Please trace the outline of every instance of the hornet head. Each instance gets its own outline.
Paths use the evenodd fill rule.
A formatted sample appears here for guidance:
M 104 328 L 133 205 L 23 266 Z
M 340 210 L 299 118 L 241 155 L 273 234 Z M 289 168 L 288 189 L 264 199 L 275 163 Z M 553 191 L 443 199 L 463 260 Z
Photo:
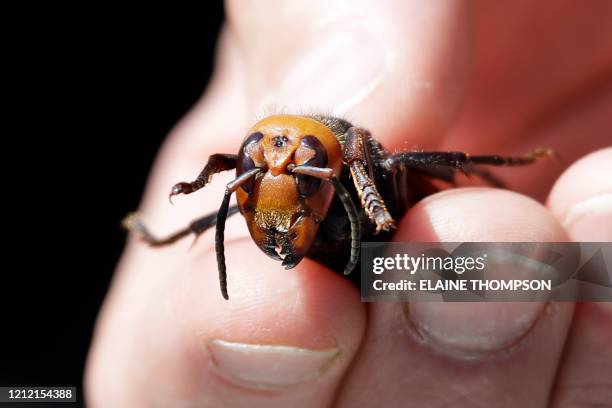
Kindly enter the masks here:
M 235 190 L 239 208 L 245 218 L 252 238 L 263 252 L 275 259 L 281 260 L 287 269 L 294 267 L 306 254 L 318 230 L 318 225 L 325 217 L 334 195 L 334 187 L 324 180 L 335 174 L 339 175 L 342 168 L 341 146 L 332 130 L 317 120 L 305 116 L 273 115 L 255 124 L 249 131 L 239 150 L 236 171 L 237 176 L 257 168 L 262 170 Z

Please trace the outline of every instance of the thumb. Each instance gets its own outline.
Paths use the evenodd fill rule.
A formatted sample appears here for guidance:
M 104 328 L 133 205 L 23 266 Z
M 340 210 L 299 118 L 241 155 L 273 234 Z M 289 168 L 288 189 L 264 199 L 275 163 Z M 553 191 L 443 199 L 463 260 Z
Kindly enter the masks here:
M 228 303 L 219 298 L 213 252 L 204 250 L 214 244 L 210 234 L 198 240 L 199 255 L 187 255 L 187 243 L 154 252 L 134 244 L 126 251 L 98 325 L 88 364 L 87 383 L 90 406 L 160 405 L 181 401 L 184 406 L 327 406 L 334 400 L 357 352 L 365 329 L 365 311 L 354 288 L 334 274 L 312 263 L 303 265 L 308 271 L 285 272 L 256 249 L 237 242 L 226 246 L 232 271 L 230 279 L 235 300 Z M 340 115 L 365 126 L 390 148 L 410 136 L 414 143 L 433 145 L 452 118 L 461 95 L 458 78 L 465 74 L 466 12 L 462 3 L 405 1 L 289 2 L 274 0 L 265 2 L 231 1 L 227 3 L 228 23 L 222 39 L 216 73 L 205 97 L 178 127 L 161 151 L 145 195 L 143 210 L 161 231 L 175 229 L 184 220 L 218 208 L 216 197 L 223 195 L 223 175 L 217 176 L 200 199 L 183 200 L 179 216 L 165 205 L 168 187 L 198 171 L 209 154 L 235 151 L 243 134 L 238 130 L 240 113 L 289 106 Z M 244 223 L 229 224 L 226 238 L 245 235 Z

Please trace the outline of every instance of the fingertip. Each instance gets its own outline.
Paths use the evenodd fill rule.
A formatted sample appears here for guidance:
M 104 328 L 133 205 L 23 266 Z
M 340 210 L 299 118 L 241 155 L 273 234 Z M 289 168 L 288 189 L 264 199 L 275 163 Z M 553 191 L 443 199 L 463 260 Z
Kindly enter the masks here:
M 551 210 L 559 219 L 563 219 L 571 206 L 584 199 L 594 196 L 607 193 L 612 193 L 612 147 L 601 149 L 583 157 L 571 165 L 558 179 L 551 190 L 547 202 L 547 204 Z
M 546 400 L 553 377 L 549 375 L 557 364 L 571 320 L 573 304 L 569 302 L 558 304 L 540 301 L 518 302 L 446 302 L 437 297 L 441 301 L 415 301 L 405 304 L 379 302 L 371 304 L 368 333 L 355 367 L 356 374 L 348 379 L 348 387 L 359 396 L 361 383 L 368 383 L 372 387 L 385 390 L 385 395 L 409 395 L 416 405 L 426 405 L 438 397 L 431 392 L 432 380 L 450 384 L 461 378 L 461 394 L 453 394 L 457 401 L 469 393 L 470 399 L 489 406 L 499 403 L 499 394 L 516 395 L 517 404 Z M 554 216 L 537 201 L 510 191 L 486 188 L 459 188 L 435 194 L 417 203 L 401 220 L 395 241 L 429 242 L 527 242 L 566 241 L 566 234 Z M 388 362 L 385 370 L 404 379 L 400 384 L 370 376 L 383 359 Z M 490 273 L 500 272 L 514 280 L 530 271 L 525 266 L 510 264 Z M 534 381 L 546 384 L 545 388 L 532 386 Z M 349 392 L 342 396 L 356 401 Z
M 204 314 L 219 317 L 205 322 L 209 332 L 220 334 L 231 332 L 235 339 L 276 342 L 281 338 L 301 343 L 303 347 L 326 347 L 325 338 L 332 339 L 338 337 L 332 332 L 341 326 L 344 319 L 356 320 L 348 327 L 352 330 L 360 326 L 362 308 L 360 304 L 358 291 L 351 283 L 340 275 L 307 258 L 303 259 L 295 268 L 287 270 L 278 262 L 269 258 L 255 247 L 249 238 L 240 238 L 226 243 L 227 287 L 232 296 L 229 302 L 220 302 L 217 289 L 218 283 L 216 274 L 207 272 L 217 269 L 210 250 L 203 252 L 190 262 L 187 273 L 193 281 L 189 282 L 177 293 L 177 297 L 198 298 Z M 291 325 L 284 324 L 289 315 L 292 320 Z M 268 330 L 259 330 L 256 326 L 267 326 Z M 198 296 L 195 290 L 200 290 L 203 296 Z M 210 286 L 215 287 L 214 292 L 210 291 Z M 314 332 L 316 336 L 305 335 Z M 184 290 L 192 293 L 180 293 Z
M 517 193 L 506 190 L 486 188 L 462 188 L 442 192 L 429 197 L 417 204 L 402 220 L 396 240 L 431 242 L 550 242 L 567 241 L 567 236 L 557 220 L 537 201 Z M 493 303 L 468 303 L 459 305 L 433 302 L 415 302 L 410 305 L 409 317 L 426 341 L 446 352 L 455 355 L 469 355 L 473 353 L 488 353 L 508 347 L 522 337 L 538 319 L 545 306 L 545 302 Z M 494 327 L 485 322 L 493 320 L 497 321 Z M 513 275 L 520 276 L 520 270 L 514 270 Z
M 577 161 L 564 172 L 554 185 L 548 197 L 547 204 L 551 211 L 565 227 L 572 238 L 577 241 L 612 241 L 612 147 L 599 150 L 588 155 Z
M 524 242 L 528 241 L 551 242 L 567 240 L 567 236 L 559 223 L 543 205 L 528 197 L 508 190 L 487 188 L 460 188 L 444 191 L 430 196 L 416 204 L 405 216 L 400 223 L 396 237 L 397 241 L 412 241 L 433 242 L 444 241 L 453 242 L 486 241 L 497 242 Z
M 317 405 L 329 399 L 358 347 L 365 328 L 365 312 L 357 290 L 347 279 L 306 258 L 293 270 L 285 270 L 279 262 L 269 259 L 254 246 L 250 239 L 244 238 L 226 242 L 227 282 L 231 298 L 225 301 L 219 294 L 216 265 L 211 249 L 196 255 L 187 262 L 165 290 L 166 294 L 157 301 L 172 311 L 164 314 L 154 322 L 158 336 L 172 339 L 162 354 L 170 367 L 173 360 L 184 362 L 174 367 L 173 375 L 177 383 L 192 384 L 203 383 L 203 393 L 215 386 L 221 393 L 241 400 L 246 404 L 255 403 L 260 398 L 259 391 L 267 390 L 279 395 L 284 404 L 309 388 L 313 404 Z M 178 334 L 169 336 L 170 331 Z M 291 387 L 300 386 L 297 391 Z

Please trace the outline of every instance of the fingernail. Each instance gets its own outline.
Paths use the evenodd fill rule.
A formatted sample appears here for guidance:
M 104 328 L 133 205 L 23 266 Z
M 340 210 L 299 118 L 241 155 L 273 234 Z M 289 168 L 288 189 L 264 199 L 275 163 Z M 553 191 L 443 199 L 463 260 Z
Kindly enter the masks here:
M 476 358 L 509 349 L 520 341 L 531 329 L 541 314 L 546 302 L 519 302 L 513 303 L 507 302 L 457 303 L 415 302 L 409 305 L 408 309 L 409 317 L 422 341 L 429 344 L 443 353 L 463 358 Z
M 576 204 L 568 210 L 567 214 L 563 223 L 573 240 L 577 241 L 606 242 L 612 240 L 612 194 L 602 194 L 587 199 Z
M 261 105 L 294 106 L 298 104 L 303 108 L 311 108 L 341 114 L 367 97 L 382 81 L 387 65 L 387 59 L 383 42 L 362 28 L 347 28 L 346 31 L 338 28 L 338 33 L 320 33 L 319 41 L 315 41 L 302 53 L 289 64 L 280 83 L 268 89 L 269 93 L 263 97 Z
M 209 341 L 208 345 L 214 366 L 225 376 L 239 383 L 258 388 L 265 388 L 292 385 L 314 380 L 327 370 L 332 364 L 339 352 L 339 348 L 332 348 L 321 350 L 317 350 L 281 345 L 263 345 L 239 343 L 216 339 Z

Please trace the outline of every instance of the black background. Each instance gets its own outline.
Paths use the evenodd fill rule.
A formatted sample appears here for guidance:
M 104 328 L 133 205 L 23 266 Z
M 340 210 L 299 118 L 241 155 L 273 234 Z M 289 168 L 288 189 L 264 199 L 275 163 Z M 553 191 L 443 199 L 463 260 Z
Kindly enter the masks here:
M 14 128 L 4 134 L 3 183 L 5 209 L 3 256 L 0 290 L 1 347 L 0 352 L 0 386 L 81 386 L 84 365 L 96 317 L 124 243 L 125 235 L 119 226 L 123 216 L 138 205 L 150 167 L 166 134 L 202 93 L 211 73 L 216 41 L 223 17 L 223 4 L 210 2 L 202 8 L 115 10 L 37 10 L 28 14 L 28 22 L 12 31 L 22 42 L 12 42 L 16 75 L 7 77 L 15 88 L 11 106 L 5 113 Z

